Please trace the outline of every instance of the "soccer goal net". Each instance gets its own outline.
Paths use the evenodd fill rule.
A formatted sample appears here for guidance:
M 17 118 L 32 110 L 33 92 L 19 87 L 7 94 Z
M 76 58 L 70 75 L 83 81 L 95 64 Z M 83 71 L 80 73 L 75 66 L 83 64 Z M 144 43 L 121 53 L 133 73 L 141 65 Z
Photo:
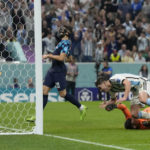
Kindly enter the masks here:
M 41 36 L 40 30 L 41 19 L 40 21 L 41 14 L 40 10 L 41 6 L 40 0 L 32 1 L 34 0 L 0 0 L 0 63 L 0 134 L 28 134 L 37 133 L 42 134 L 42 101 L 41 91 L 42 87 L 42 70 L 41 46 L 40 36 Z M 27 121 L 31 116 L 40 116 L 35 121 L 31 122 Z M 36 8 L 38 11 L 35 13 Z M 39 27 L 35 27 L 36 24 Z M 37 85 L 39 91 L 37 91 Z M 39 96 L 38 99 L 35 97 Z M 38 33 L 35 31 L 38 30 Z

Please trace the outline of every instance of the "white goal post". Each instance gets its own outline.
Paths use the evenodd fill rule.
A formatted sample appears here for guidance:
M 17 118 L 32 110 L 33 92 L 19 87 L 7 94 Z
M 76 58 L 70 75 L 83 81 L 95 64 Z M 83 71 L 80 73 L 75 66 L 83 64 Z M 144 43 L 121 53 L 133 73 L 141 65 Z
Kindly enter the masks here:
M 6 1 L 0 0 L 0 57 L 0 135 L 27 134 L 43 134 L 43 103 L 42 82 L 43 78 L 42 61 L 42 32 L 41 5 L 41 0 L 37 0 L 19 1 L 14 0 L 10 1 Z M 31 118 L 29 117 L 34 116 L 36 117 L 35 122 L 29 122 L 27 118 Z
M 36 128 L 35 133 L 39 134 L 43 134 L 43 104 L 42 87 L 42 33 L 41 35 L 42 31 L 41 22 L 42 22 L 41 17 L 41 0 L 35 0 L 35 10 L 33 11 L 37 12 L 35 14 L 35 54 L 36 74 L 36 105 Z

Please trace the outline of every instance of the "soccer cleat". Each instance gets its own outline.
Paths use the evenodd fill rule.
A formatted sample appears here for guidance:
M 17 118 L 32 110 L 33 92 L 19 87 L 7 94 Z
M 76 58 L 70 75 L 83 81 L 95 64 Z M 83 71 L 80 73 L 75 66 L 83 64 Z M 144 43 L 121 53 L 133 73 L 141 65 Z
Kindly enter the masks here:
M 88 108 L 84 105 L 83 104 L 83 108 L 84 109 L 80 110 L 80 120 L 84 120 L 85 116 L 86 116 L 86 112 Z
M 26 121 L 31 122 L 35 122 L 36 118 L 34 115 L 26 119 Z

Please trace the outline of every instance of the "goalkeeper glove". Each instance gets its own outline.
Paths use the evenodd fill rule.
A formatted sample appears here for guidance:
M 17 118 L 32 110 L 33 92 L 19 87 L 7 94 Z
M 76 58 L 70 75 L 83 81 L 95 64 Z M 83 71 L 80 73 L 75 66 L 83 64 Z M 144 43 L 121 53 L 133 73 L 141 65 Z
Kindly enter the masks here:
M 105 110 L 110 111 L 118 107 L 117 106 L 116 104 L 110 104 L 106 106 L 105 109 Z

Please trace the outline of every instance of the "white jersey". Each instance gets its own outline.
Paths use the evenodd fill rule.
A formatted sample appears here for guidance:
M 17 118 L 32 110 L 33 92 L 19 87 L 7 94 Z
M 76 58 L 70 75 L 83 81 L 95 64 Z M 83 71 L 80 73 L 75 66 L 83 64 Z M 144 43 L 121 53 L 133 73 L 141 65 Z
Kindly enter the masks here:
M 148 80 L 146 78 L 136 75 L 124 73 L 125 74 L 117 74 L 112 76 L 109 80 L 111 82 L 112 86 L 112 87 L 109 93 L 110 93 L 111 97 L 111 98 L 115 98 L 115 94 L 118 92 L 124 92 L 125 88 L 123 82 L 126 78 L 127 79 L 130 81 L 131 85 L 131 91 L 133 94 L 133 96 L 138 94 L 139 92 L 139 90 L 147 90 L 147 84 Z

